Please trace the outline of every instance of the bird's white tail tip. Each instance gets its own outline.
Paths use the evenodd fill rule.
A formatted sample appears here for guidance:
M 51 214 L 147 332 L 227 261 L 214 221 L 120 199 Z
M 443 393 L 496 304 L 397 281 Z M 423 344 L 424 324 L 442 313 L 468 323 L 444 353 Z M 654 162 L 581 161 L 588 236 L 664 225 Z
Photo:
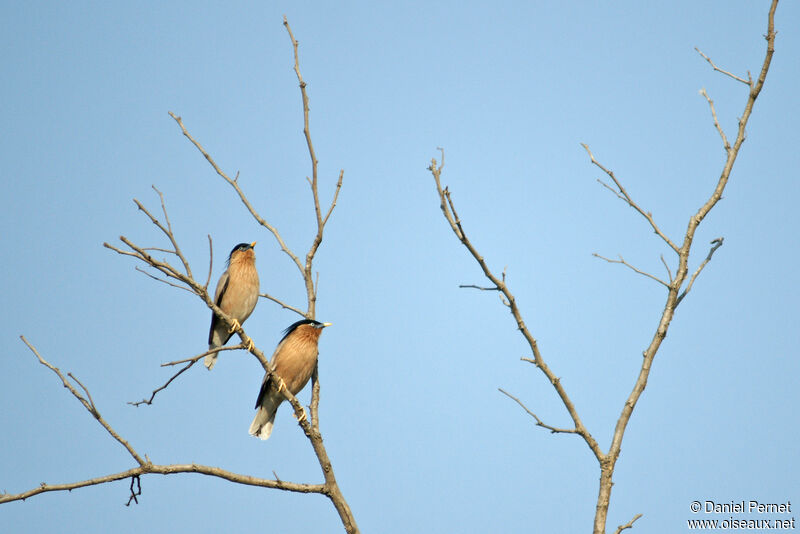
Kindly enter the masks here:
M 249 434 L 257 437 L 262 440 L 267 440 L 270 436 L 272 432 L 274 423 L 274 414 L 271 419 L 265 420 L 267 416 L 264 409 L 260 407 L 249 429 Z

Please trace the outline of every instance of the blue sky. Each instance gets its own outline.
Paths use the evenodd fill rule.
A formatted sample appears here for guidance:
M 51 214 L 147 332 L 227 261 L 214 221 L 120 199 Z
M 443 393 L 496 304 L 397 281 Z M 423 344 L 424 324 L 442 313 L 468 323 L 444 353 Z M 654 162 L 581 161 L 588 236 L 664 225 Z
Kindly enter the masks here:
M 140 451 L 158 463 L 200 463 L 298 482 L 322 481 L 312 450 L 284 406 L 267 443 L 246 434 L 263 372 L 255 359 L 225 352 L 213 373 L 194 367 L 146 407 L 129 407 L 170 376 L 160 363 L 201 353 L 205 346 L 210 312 L 198 299 L 136 273 L 133 262 L 101 247 L 123 235 L 142 245 L 166 245 L 130 199 L 159 209 L 151 184 L 163 191 L 176 234 L 196 273 L 208 267 L 207 233 L 215 239 L 214 281 L 234 243 L 255 241 L 262 290 L 302 307 L 305 291 L 295 267 L 185 138 L 167 112 L 173 110 L 227 173 L 234 174 L 262 215 L 279 228 L 290 247 L 304 255 L 314 233 L 300 99 L 282 16 L 286 13 L 299 42 L 324 200 L 331 196 L 340 168 L 345 184 L 315 264 L 320 276 L 317 318 L 335 324 L 321 338 L 322 430 L 340 485 L 363 532 L 577 532 L 591 529 L 600 471 L 580 438 L 546 433 L 496 388 L 512 391 L 549 424 L 567 427 L 569 418 L 544 376 L 518 358 L 529 355 L 512 319 L 494 294 L 457 288 L 485 280 L 443 220 L 427 166 L 441 145 L 447 151 L 444 175 L 471 239 L 495 270 L 503 270 L 547 362 L 561 378 L 586 424 L 605 450 L 658 320 L 665 296 L 661 286 L 590 255 L 617 256 L 660 275 L 665 248 L 642 219 L 594 181 L 601 176 L 578 144 L 585 141 L 674 240 L 713 189 L 725 156 L 700 89 L 705 86 L 730 137 L 745 103 L 746 87 L 711 71 L 694 46 L 734 73 L 758 72 L 764 56 L 767 2 L 676 2 L 668 7 L 643 2 L 506 2 L 303 3 L 4 3 L 0 10 L 3 80 L 0 84 L 0 146 L 4 180 L 0 223 L 4 265 L 0 373 L 0 490 L 13 492 L 125 470 L 134 463 L 19 341 L 23 333 L 50 362 L 82 379 L 106 419 Z M 799 502 L 797 357 L 798 155 L 796 140 L 800 7 L 788 1 L 778 7 L 776 55 L 725 196 L 698 231 L 692 267 L 704 258 L 711 238 L 726 239 L 679 310 L 627 431 L 616 473 L 608 529 L 642 512 L 637 531 L 683 532 L 692 500 Z M 1 532 L 337 532 L 341 527 L 328 499 L 231 485 L 205 476 L 144 477 L 140 504 L 126 509 L 127 481 L 0 507 Z M 245 326 L 259 347 L 269 354 L 295 315 L 263 299 Z

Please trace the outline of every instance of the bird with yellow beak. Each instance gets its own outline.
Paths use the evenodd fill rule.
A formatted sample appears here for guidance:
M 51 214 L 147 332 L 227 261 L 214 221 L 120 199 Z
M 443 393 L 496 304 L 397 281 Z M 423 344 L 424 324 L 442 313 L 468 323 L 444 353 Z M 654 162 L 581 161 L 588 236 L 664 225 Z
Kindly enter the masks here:
M 255 264 L 255 256 L 254 249 L 256 242 L 250 244 L 242 243 L 235 246 L 229 256 L 227 269 L 221 276 L 217 284 L 214 300 L 216 305 L 234 320 L 234 324 L 230 328 L 213 311 L 209 335 L 208 345 L 209 350 L 220 347 L 226 344 L 235 330 L 241 326 L 252 313 L 257 303 L 259 294 L 259 279 Z M 218 353 L 205 355 L 204 365 L 211 371 L 217 360 Z
M 258 410 L 249 430 L 250 434 L 264 440 L 270 437 L 278 408 L 284 400 L 281 390 L 284 386 L 294 395 L 298 394 L 308 382 L 316 366 L 318 354 L 318 342 L 323 329 L 332 323 L 323 323 L 310 319 L 305 319 L 296 322 L 287 328 L 271 359 L 271 363 L 278 376 L 272 376 L 268 373 L 264 378 L 255 406 Z

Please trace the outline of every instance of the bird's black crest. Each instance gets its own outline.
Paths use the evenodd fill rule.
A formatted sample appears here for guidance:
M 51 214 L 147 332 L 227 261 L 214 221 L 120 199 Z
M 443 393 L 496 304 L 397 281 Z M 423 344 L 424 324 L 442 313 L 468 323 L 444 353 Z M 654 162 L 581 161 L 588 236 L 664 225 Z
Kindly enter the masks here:
M 238 250 L 245 251 L 252 248 L 251 244 L 247 243 L 240 243 L 235 246 L 231 251 L 229 255 L 229 261 L 234 252 Z
M 323 324 L 318 321 L 310 319 L 304 319 L 298 321 L 294 323 L 284 330 L 284 335 L 281 339 L 281 342 L 286 339 L 289 335 L 299 327 L 303 325 L 317 325 L 321 326 Z

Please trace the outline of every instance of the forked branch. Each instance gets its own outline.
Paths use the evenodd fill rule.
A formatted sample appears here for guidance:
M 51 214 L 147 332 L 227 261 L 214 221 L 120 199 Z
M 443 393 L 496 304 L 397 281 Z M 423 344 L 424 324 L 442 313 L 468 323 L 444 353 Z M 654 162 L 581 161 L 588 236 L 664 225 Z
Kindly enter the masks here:
M 604 459 L 604 455 L 595 439 L 584 425 L 574 405 L 560 381 L 543 359 L 536 340 L 529 330 L 516 303 L 516 299 L 506 283 L 505 276 L 499 277 L 493 273 L 482 256 L 469 239 L 463 227 L 461 219 L 456 211 L 450 190 L 441 186 L 441 175 L 444 164 L 444 151 L 440 148 L 442 156 L 442 165 L 438 164 L 433 158 L 428 169 L 432 174 L 439 197 L 440 207 L 453 232 L 470 253 L 483 271 L 486 277 L 505 299 L 504 303 L 510 310 L 518 328 L 530 347 L 533 357 L 532 362 L 542 371 L 553 386 L 574 423 L 574 431 L 566 432 L 580 435 L 600 462 Z M 539 425 L 552 431 L 552 427 Z
M 20 337 L 42 365 L 54 372 L 69 391 L 112 437 L 123 446 L 138 465 L 130 469 L 98 477 L 69 483 L 57 484 L 42 483 L 35 488 L 15 494 L 9 493 L 0 493 L 0 504 L 29 498 L 42 493 L 58 491 L 65 491 L 137 477 L 148 474 L 157 474 L 168 475 L 182 473 L 195 473 L 219 478 L 240 484 L 305 493 L 314 493 L 325 494 L 328 490 L 325 484 L 305 484 L 254 477 L 231 472 L 220 468 L 196 464 L 153 464 L 146 456 L 138 453 L 130 443 L 119 435 L 102 416 L 91 398 L 89 391 L 78 379 L 68 373 L 68 376 L 78 384 L 84 392 L 85 396 L 80 392 L 75 387 L 60 370 L 43 358 L 37 350 L 25 337 Z
M 298 257 L 294 254 L 286 244 L 277 229 L 261 216 L 255 209 L 238 183 L 238 175 L 232 179 L 222 170 L 211 156 L 203 147 L 189 132 L 183 123 L 182 118 L 170 111 L 169 114 L 176 122 L 180 127 L 183 134 L 197 149 L 204 157 L 212 167 L 217 174 L 233 188 L 253 218 L 273 235 L 283 252 L 288 255 L 302 273 L 303 268 Z
M 586 143 L 581 144 L 589 156 L 592 164 L 596 166 L 609 176 L 615 185 L 616 189 L 600 180 L 598 182 L 628 204 L 647 220 L 655 233 L 668 245 L 677 253 L 680 252 L 678 248 L 666 234 L 659 228 L 650 212 L 645 212 L 631 197 L 626 190 L 618 180 L 613 172 L 597 161 Z

